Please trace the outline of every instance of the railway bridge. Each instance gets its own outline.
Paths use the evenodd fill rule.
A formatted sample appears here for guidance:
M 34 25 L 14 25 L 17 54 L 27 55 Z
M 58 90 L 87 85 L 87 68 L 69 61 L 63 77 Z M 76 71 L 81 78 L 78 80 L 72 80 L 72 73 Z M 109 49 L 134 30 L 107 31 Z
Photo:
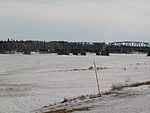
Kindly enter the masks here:
M 112 42 L 107 45 L 107 48 L 110 53 L 124 53 L 137 52 L 135 51 L 140 52 L 148 52 L 149 54 L 150 50 L 150 43 L 146 42 L 142 42 L 130 41 L 124 41 L 120 42 Z

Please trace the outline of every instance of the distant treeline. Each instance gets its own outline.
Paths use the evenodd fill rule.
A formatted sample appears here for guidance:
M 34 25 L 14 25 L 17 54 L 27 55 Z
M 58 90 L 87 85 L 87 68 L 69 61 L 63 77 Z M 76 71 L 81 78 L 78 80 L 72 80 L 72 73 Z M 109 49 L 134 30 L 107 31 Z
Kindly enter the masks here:
M 42 41 L 26 40 L 27 41 L 21 40 L 17 40 L 10 39 L 6 40 L 1 40 L 0 43 L 0 50 L 2 51 L 6 50 L 11 51 L 23 52 L 24 51 L 41 51 L 46 52 L 51 51 L 49 52 L 65 51 L 79 51 L 83 50 L 87 52 L 99 51 L 102 50 L 103 46 L 106 45 L 105 42 L 93 42 L 95 43 L 87 42 L 75 42 L 59 41 Z

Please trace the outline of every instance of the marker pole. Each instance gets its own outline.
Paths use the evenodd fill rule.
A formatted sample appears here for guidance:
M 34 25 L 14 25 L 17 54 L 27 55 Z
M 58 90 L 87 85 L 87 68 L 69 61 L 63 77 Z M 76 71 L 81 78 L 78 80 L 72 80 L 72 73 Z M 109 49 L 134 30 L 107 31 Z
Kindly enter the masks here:
M 97 69 L 95 62 L 94 63 L 94 67 L 96 78 L 97 85 L 98 91 L 98 95 L 101 96 L 100 91 L 100 87 L 98 78 Z

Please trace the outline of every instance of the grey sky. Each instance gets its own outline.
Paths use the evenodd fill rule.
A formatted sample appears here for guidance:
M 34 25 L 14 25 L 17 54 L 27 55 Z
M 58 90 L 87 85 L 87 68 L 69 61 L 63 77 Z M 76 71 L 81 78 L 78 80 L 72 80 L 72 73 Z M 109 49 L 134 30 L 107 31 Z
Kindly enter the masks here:
M 150 41 L 150 0 L 0 0 L 0 39 L 5 39 L 10 38 L 27 40 L 25 39 L 42 40 L 57 40 L 78 41 L 104 41 L 108 42 L 113 41 L 127 40 L 144 41 Z

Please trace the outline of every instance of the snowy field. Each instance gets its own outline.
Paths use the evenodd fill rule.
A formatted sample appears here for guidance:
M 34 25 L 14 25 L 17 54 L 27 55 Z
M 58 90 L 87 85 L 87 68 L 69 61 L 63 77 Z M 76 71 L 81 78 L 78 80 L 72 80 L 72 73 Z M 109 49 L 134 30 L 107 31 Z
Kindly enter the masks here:
M 150 57 L 147 57 L 146 54 L 110 54 L 110 56 L 97 56 L 93 54 L 89 54 L 86 56 L 72 56 L 74 55 L 66 56 L 59 56 L 55 54 L 37 54 L 35 53 L 31 55 L 24 55 L 20 54 L 8 55 L 0 54 L 0 113 L 29 113 L 44 106 L 62 101 L 65 98 L 69 98 L 76 97 L 80 95 L 91 94 L 96 94 L 97 92 L 95 76 L 94 70 L 87 69 L 91 66 L 93 66 L 93 62 L 96 62 L 98 69 L 99 67 L 98 74 L 100 81 L 101 92 L 110 91 L 112 84 L 121 84 L 137 82 L 148 81 L 150 80 Z

